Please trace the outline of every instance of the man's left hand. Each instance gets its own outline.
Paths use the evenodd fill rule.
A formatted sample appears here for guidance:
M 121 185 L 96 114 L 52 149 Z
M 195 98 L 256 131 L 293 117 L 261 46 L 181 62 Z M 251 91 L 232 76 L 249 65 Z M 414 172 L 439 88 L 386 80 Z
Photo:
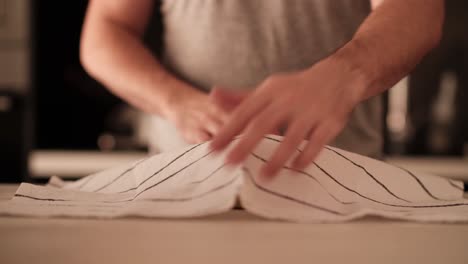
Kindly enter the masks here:
M 362 100 L 366 85 L 364 79 L 359 70 L 347 63 L 330 57 L 316 64 L 305 71 L 272 75 L 263 82 L 234 109 L 228 121 L 215 137 L 211 144 L 212 149 L 217 150 L 224 149 L 235 136 L 242 133 L 243 136 L 227 156 L 227 164 L 239 164 L 246 158 L 269 131 L 277 131 L 286 127 L 285 136 L 282 142 L 277 148 L 271 157 L 263 167 L 261 173 L 265 177 L 273 177 L 295 153 L 304 139 L 308 140 L 303 150 L 297 155 L 292 164 L 297 168 L 303 168 L 313 161 L 324 145 L 334 139 L 347 123 L 348 116 L 355 106 Z

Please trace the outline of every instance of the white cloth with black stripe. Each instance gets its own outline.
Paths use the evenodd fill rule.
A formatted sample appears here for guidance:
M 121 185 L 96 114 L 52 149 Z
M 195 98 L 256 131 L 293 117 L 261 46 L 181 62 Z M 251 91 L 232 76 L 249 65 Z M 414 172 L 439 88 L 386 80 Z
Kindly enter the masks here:
M 153 156 L 149 158 L 94 174 L 74 182 L 64 182 L 54 177 L 47 186 L 38 186 L 25 183 L 21 184 L 12 200 L 0 203 L 0 215 L 88 217 L 109 218 L 131 216 L 154 217 L 192 217 L 221 213 L 232 209 L 238 199 L 244 209 L 251 213 L 271 219 L 278 219 L 301 222 L 335 222 L 351 220 L 370 215 L 396 219 L 434 222 L 468 222 L 468 200 L 463 198 L 463 183 L 421 173 L 412 172 L 383 162 L 331 147 L 324 148 L 315 162 L 302 171 L 285 166 L 273 181 L 266 182 L 259 179 L 258 170 L 283 138 L 268 135 L 242 165 L 235 167 L 224 166 L 225 152 L 217 155 L 211 152 L 207 143 L 191 146 L 182 150 Z

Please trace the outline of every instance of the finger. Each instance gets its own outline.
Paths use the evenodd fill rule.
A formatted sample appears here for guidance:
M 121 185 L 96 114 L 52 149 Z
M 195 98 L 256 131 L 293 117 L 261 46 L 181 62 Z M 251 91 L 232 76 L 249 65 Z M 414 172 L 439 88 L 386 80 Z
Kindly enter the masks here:
M 273 111 L 273 107 L 269 107 L 252 120 L 247 127 L 242 137 L 237 145 L 228 153 L 227 158 L 227 162 L 231 164 L 237 164 L 243 161 L 258 144 L 264 136 L 266 134 L 282 121 L 283 117 L 278 114 L 273 114 L 277 111 Z
M 210 93 L 210 97 L 215 103 L 216 104 L 224 109 L 229 112 L 235 109 L 251 92 L 246 90 L 242 91 L 234 91 L 219 87 L 215 87 Z
M 205 142 L 211 139 L 211 137 L 208 132 L 205 131 L 201 129 L 197 130 L 195 130 L 190 132 L 185 135 L 185 139 L 188 143 L 193 144 L 197 144 Z
M 230 115 L 230 114 L 223 109 L 216 107 L 217 108 L 212 111 L 211 115 L 213 119 L 217 120 L 223 125 L 228 122 Z
M 250 121 L 260 110 L 264 108 L 268 105 L 269 99 L 265 97 L 256 96 L 249 97 L 235 110 L 227 123 L 219 132 L 211 143 L 210 147 L 214 150 L 220 150 L 226 147 L 233 138 L 237 135 L 248 125 Z M 272 118 L 270 116 L 268 119 Z
M 303 169 L 309 165 L 310 163 L 314 161 L 320 151 L 322 150 L 323 146 L 333 139 L 338 133 L 341 129 L 337 126 L 329 124 L 323 125 L 318 125 L 316 129 L 312 131 L 307 144 L 303 151 L 297 156 L 293 162 L 293 166 L 298 169 Z
M 295 153 L 297 149 L 299 144 L 303 141 L 311 126 L 311 122 L 303 120 L 297 120 L 290 125 L 283 140 L 277 148 L 274 154 L 264 166 L 261 172 L 262 177 L 269 178 L 273 177 L 284 165 L 291 156 Z
M 205 131 L 202 130 L 198 132 L 196 136 L 198 142 L 196 143 L 202 143 L 208 141 L 213 137 L 206 131 Z
M 220 130 L 221 129 L 224 122 L 217 117 L 213 116 L 206 116 L 201 121 L 200 125 L 203 126 L 206 130 L 212 137 L 216 135 Z
M 221 107 L 215 104 L 216 103 L 213 103 L 209 104 L 207 109 L 205 113 L 209 117 L 222 125 L 228 121 L 230 114 L 230 113 Z
M 281 135 L 280 130 L 279 128 L 273 128 L 272 130 L 268 132 L 268 134 L 277 135 Z

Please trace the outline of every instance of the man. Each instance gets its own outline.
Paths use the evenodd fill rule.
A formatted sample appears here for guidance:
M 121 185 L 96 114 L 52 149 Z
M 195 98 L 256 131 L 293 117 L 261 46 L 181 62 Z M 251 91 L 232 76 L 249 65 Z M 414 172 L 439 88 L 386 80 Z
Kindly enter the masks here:
M 390 87 L 410 71 L 425 54 L 439 42 L 443 20 L 443 0 L 389 0 L 385 1 L 345 0 L 163 0 L 162 5 L 164 32 L 164 56 L 157 60 L 141 42 L 154 2 L 151 0 L 92 0 L 89 5 L 82 35 L 81 59 L 89 73 L 131 104 L 148 113 L 161 117 L 174 126 L 187 143 L 198 143 L 213 139 L 211 146 L 214 150 L 222 150 L 237 134 L 244 133 L 227 157 L 227 162 L 236 164 L 244 160 L 266 133 L 284 131 L 285 138 L 262 169 L 264 176 L 272 176 L 294 155 L 293 165 L 301 169 L 312 161 L 324 145 L 330 142 L 336 146 L 370 156 L 378 156 L 381 150 L 381 110 L 378 95 Z M 297 149 L 303 139 L 308 140 L 300 154 L 296 155 Z M 165 131 L 155 135 L 176 135 Z

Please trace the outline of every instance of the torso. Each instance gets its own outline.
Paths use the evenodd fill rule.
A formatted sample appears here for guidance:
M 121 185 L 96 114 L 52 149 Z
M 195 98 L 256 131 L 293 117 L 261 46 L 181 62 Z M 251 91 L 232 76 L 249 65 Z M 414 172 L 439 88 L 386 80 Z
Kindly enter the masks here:
M 176 76 L 204 90 L 208 90 L 215 85 L 240 89 L 249 89 L 254 87 L 271 74 L 305 69 L 328 55 L 351 39 L 354 33 L 371 10 L 368 0 L 245 0 L 164 0 L 162 7 L 164 30 L 164 63 Z M 358 106 L 352 114 L 348 125 L 332 144 L 338 147 L 370 156 L 378 156 L 381 151 L 381 107 L 379 97 L 367 101 Z

